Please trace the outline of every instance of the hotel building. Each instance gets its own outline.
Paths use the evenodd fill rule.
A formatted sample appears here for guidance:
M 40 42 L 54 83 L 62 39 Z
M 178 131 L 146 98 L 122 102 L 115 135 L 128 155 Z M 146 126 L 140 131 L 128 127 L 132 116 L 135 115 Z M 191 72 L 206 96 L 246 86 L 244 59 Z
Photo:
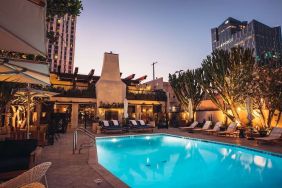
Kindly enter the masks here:
M 68 113 L 70 122 L 72 129 L 83 123 L 83 117 L 85 113 L 92 118 L 98 118 L 101 120 L 107 120 L 116 119 L 122 122 L 124 119 L 124 105 L 127 100 L 128 106 L 128 118 L 133 119 L 142 119 L 147 122 L 155 120 L 157 122 L 160 117 L 160 114 L 166 112 L 166 108 L 167 94 L 162 90 L 154 90 L 148 85 L 141 84 L 142 81 L 146 79 L 146 75 L 134 80 L 135 73 L 123 78 L 121 76 L 119 65 L 119 58 L 118 54 L 109 53 L 105 53 L 104 58 L 101 76 L 95 76 L 93 68 L 88 75 L 78 74 L 78 70 L 76 67 L 74 73 L 52 72 L 50 74 L 50 83 L 58 94 L 50 99 L 54 104 L 54 109 L 55 113 Z
M 271 51 L 281 53 L 281 26 L 274 27 L 270 27 L 266 25 L 255 20 L 250 21 L 252 22 L 247 23 L 247 21 L 240 21 L 230 17 L 225 20 L 222 24 L 215 28 L 211 28 L 212 46 L 212 50 L 221 49 L 225 50 L 229 50 L 233 47 L 240 46 L 246 48 L 254 49 L 254 53 L 255 57 L 261 55 L 265 52 Z
M 50 72 L 59 71 L 63 73 L 71 73 L 73 72 L 74 62 L 75 44 L 76 22 L 76 17 L 66 15 L 64 16 L 59 18 L 56 16 L 52 17 L 50 21 L 48 22 L 47 26 L 47 30 L 55 33 L 56 38 L 57 38 L 56 42 L 52 43 L 48 40 L 48 53 L 47 60 L 50 66 Z

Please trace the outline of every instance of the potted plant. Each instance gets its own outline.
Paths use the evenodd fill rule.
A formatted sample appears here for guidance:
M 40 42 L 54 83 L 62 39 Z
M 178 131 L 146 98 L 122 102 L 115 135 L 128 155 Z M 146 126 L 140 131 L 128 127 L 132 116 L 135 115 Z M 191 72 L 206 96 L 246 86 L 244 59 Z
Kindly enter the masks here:
M 262 126 L 258 128 L 259 135 L 262 137 L 263 137 L 267 136 L 269 129 L 267 126 Z

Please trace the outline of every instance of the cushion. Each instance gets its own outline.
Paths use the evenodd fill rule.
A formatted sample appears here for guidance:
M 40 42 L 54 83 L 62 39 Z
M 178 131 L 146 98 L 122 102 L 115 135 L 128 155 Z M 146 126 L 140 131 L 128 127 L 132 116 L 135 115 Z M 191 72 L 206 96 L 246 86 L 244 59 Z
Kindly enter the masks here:
M 131 125 L 137 126 L 137 124 L 136 120 L 131 120 L 129 121 L 133 124 Z
M 103 124 L 106 128 L 107 127 L 109 126 L 109 122 L 105 120 L 103 120 Z
M 209 129 L 209 128 L 212 123 L 211 121 L 206 121 L 203 127 L 203 129 Z
M 215 131 L 219 131 L 221 126 L 222 126 L 222 123 L 221 122 L 217 122 L 214 127 L 213 130 Z
M 197 120 L 196 122 L 195 120 L 190 126 L 191 128 L 195 128 L 198 124 Z
M 0 143 L 0 151 L 4 151 L 6 152 L 1 152 L 0 159 L 4 159 L 12 157 L 29 157 L 30 153 L 36 149 L 37 145 L 37 140 L 33 139 L 28 139 L 30 140 L 8 140 L 1 142 Z
M 146 125 L 144 121 L 143 120 L 139 120 L 140 124 L 142 125 Z
M 4 160 L 0 160 L 0 173 L 7 172 L 15 171 L 20 170 L 25 170 L 29 168 L 29 157 L 19 157 L 17 158 L 8 158 Z
M 112 121 L 114 125 L 115 126 L 119 126 L 119 124 L 117 120 L 112 120 Z

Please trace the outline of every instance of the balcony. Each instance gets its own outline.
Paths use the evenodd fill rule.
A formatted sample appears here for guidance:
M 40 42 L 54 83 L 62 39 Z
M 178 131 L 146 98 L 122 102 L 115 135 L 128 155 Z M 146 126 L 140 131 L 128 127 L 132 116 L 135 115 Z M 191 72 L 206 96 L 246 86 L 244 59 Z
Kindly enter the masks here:
M 166 101 L 167 99 L 166 93 L 165 92 L 161 90 L 151 91 L 142 91 L 132 90 L 128 90 L 126 96 L 127 99 L 130 100 L 141 100 L 158 101 Z

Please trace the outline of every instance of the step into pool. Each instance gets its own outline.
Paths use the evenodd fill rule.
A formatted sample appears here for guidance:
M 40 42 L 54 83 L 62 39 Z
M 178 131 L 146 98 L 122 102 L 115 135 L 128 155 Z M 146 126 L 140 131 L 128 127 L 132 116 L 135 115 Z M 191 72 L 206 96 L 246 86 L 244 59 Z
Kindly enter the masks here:
M 282 188 L 282 157 L 278 155 L 230 145 L 186 138 L 172 135 L 159 134 L 153 135 L 145 135 L 97 138 L 96 143 L 98 158 L 98 162 L 114 175 L 131 187 L 150 187 L 159 188 L 169 187 L 173 188 L 192 187 L 196 187 L 200 188 L 209 187 L 248 188 L 252 187 L 259 188 L 267 187 L 276 188 Z

